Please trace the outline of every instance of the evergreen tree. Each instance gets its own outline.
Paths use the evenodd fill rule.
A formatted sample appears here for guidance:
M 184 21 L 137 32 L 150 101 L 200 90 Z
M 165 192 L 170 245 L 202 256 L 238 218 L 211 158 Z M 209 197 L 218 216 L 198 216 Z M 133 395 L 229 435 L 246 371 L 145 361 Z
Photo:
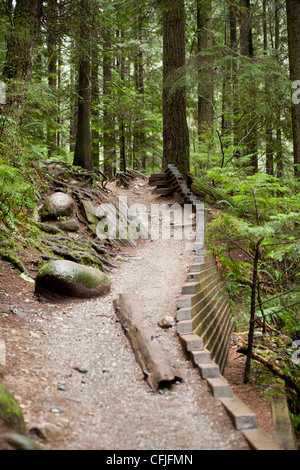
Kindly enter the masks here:
M 80 0 L 80 6 L 79 10 L 80 18 L 80 36 L 78 39 L 79 57 L 78 100 L 78 112 L 77 131 L 75 149 L 73 164 L 88 170 L 92 170 L 91 145 L 91 80 L 90 76 L 91 68 L 90 58 L 91 24 L 91 5 L 90 0 Z
M 289 56 L 290 74 L 290 78 L 293 83 L 300 80 L 300 31 L 300 3 L 296 0 L 286 0 L 288 35 Z M 300 177 L 300 105 L 297 103 L 292 103 L 292 127 L 293 133 L 294 155 L 294 170 L 296 179 Z
M 163 18 L 163 117 L 164 121 L 163 126 L 163 167 L 171 163 L 176 165 L 185 177 L 190 170 L 189 155 L 189 135 L 186 116 L 186 92 L 184 84 L 185 50 L 185 12 L 183 0 L 165 0 L 162 2 Z

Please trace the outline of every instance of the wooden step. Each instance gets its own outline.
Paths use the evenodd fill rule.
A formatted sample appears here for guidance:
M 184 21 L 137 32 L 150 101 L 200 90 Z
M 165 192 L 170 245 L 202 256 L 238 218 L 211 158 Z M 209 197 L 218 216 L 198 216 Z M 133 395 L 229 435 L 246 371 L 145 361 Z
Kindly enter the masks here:
M 204 285 L 202 290 L 193 295 L 181 295 L 178 299 L 178 303 L 177 301 L 178 308 L 186 308 L 195 306 L 208 294 L 209 296 L 210 291 L 217 286 L 221 285 L 220 286 L 220 290 L 221 290 L 221 286 L 223 287 L 224 285 L 221 279 L 216 277 L 216 278 L 212 280 L 209 284 Z
M 202 263 L 196 263 L 191 265 L 190 268 L 190 273 L 198 273 L 208 268 L 215 267 L 217 266 L 215 261 L 206 261 Z
M 220 279 L 221 281 L 218 271 L 215 270 L 195 282 L 189 282 L 182 287 L 182 295 L 191 295 L 196 294 L 202 290 L 208 285 L 215 279 Z
M 177 187 L 172 187 L 170 188 L 165 188 L 157 189 L 156 188 L 155 193 L 160 195 L 161 196 L 171 195 L 174 194 L 175 191 L 176 193 Z
M 232 391 L 231 391 L 228 383 L 224 377 L 220 377 L 218 378 L 208 378 L 207 381 L 208 386 L 210 390 L 215 398 L 222 398 L 220 397 L 227 398 L 232 397 L 233 395 Z
M 202 279 L 207 277 L 207 276 L 215 271 L 216 271 L 216 265 L 214 265 L 210 267 L 199 272 L 192 272 L 188 274 L 187 278 L 187 282 L 199 282 L 201 278 Z
M 170 186 L 170 181 L 166 179 L 154 182 L 154 184 L 157 188 L 168 187 Z
M 202 363 L 198 364 L 198 368 L 202 379 L 219 378 L 220 376 L 220 371 L 219 366 L 212 361 L 208 363 Z
M 163 180 L 169 177 L 167 175 L 166 173 L 161 173 L 159 174 L 154 174 L 149 177 L 149 182 L 154 182 Z
M 211 362 L 211 355 L 209 350 L 205 348 L 204 347 L 202 351 L 191 351 L 191 355 L 194 365 L 209 363 Z
M 198 351 L 202 351 L 204 347 L 202 338 L 194 334 L 182 334 L 184 335 L 180 335 L 180 340 L 185 351 L 187 352 Z
M 192 305 L 186 306 L 180 306 L 186 303 L 186 296 L 183 297 L 183 302 L 178 300 L 178 306 L 177 317 L 179 321 L 186 320 L 193 320 L 197 324 L 203 316 L 208 314 L 209 311 L 213 309 L 214 303 L 214 298 L 215 294 L 219 295 L 220 289 L 219 290 L 220 284 L 213 282 L 208 289 L 203 290 L 201 295 L 196 302 Z
M 220 397 L 220 399 L 230 417 L 235 425 L 236 429 L 240 430 L 257 428 L 257 420 L 256 416 L 252 410 L 238 398 L 234 394 L 234 396 L 230 398 L 226 398 Z

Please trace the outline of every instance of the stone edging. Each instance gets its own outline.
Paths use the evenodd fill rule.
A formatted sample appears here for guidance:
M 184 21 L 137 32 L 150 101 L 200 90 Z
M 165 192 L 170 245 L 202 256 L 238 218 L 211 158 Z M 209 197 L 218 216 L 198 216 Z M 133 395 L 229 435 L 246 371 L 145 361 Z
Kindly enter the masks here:
M 241 431 L 253 450 L 281 450 L 280 445 L 266 434 L 260 427 L 258 427 L 256 414 L 241 400 L 232 392 L 226 379 L 221 375 L 220 366 L 213 361 L 209 350 L 205 348 L 203 340 L 201 337 L 193 332 L 184 332 L 184 320 L 180 321 L 177 320 L 177 332 L 184 351 L 193 362 L 198 369 L 202 380 L 206 380 L 208 388 L 214 397 L 221 402 L 232 421 L 236 429 Z M 187 188 L 179 171 L 173 165 L 169 165 L 168 170 L 177 181 L 177 190 L 183 197 L 185 201 L 191 203 L 196 209 L 200 202 L 194 194 Z M 195 263 L 205 263 L 206 259 L 204 247 L 204 239 L 202 246 L 197 241 L 192 249 L 195 251 Z M 193 279 L 192 275 L 187 281 L 191 283 Z M 204 227 L 203 229 L 203 239 L 204 237 Z

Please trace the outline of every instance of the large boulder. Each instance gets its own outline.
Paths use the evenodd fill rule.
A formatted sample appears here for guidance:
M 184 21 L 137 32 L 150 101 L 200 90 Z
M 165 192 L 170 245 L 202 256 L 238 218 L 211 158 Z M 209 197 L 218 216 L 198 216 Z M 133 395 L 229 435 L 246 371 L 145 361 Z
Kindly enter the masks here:
M 40 213 L 42 219 L 49 219 L 51 218 L 56 219 L 59 217 L 66 217 L 70 216 L 73 212 L 74 206 L 74 202 L 71 196 L 65 193 L 57 192 L 46 198 L 41 208 Z
M 71 261 L 63 260 L 56 260 L 45 264 L 41 268 L 35 280 L 35 288 L 37 292 L 42 289 L 46 289 L 52 292 L 72 297 L 87 298 L 103 296 L 109 292 L 110 288 L 110 281 L 107 275 L 95 268 L 78 264 Z

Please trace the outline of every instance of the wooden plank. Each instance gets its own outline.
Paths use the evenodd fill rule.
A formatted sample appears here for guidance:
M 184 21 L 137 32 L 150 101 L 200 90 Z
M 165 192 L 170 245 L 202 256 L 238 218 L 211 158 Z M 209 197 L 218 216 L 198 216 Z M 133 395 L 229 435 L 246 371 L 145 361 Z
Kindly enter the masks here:
M 170 195 L 174 193 L 177 189 L 177 187 L 170 187 L 172 188 L 168 188 L 156 189 L 156 193 L 160 195 Z
M 159 181 L 163 179 L 166 179 L 168 176 L 164 173 L 160 173 L 162 174 L 154 174 L 149 177 L 149 182 L 155 181 Z
M 168 187 L 170 183 L 169 180 L 165 179 L 166 180 L 157 181 L 155 182 L 155 186 L 160 187 Z
M 114 307 L 137 360 L 142 370 L 149 385 L 154 391 L 158 391 L 160 388 L 167 387 L 176 382 L 182 380 L 181 374 L 175 367 L 157 339 L 155 335 L 155 331 L 148 325 L 143 317 L 140 300 L 135 296 L 128 294 L 121 294 L 118 299 L 114 299 Z

